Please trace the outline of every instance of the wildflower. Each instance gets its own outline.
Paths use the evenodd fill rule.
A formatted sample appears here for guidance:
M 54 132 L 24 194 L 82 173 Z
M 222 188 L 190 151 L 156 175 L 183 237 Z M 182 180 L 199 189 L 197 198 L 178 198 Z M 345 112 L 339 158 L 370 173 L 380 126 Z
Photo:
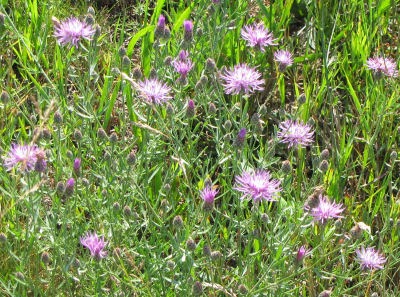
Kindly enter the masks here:
M 300 247 L 297 252 L 296 257 L 296 261 L 297 263 L 301 263 L 304 258 L 308 255 L 310 251 L 304 246 L 304 245 Z
M 76 174 L 78 174 L 81 166 L 81 160 L 80 158 L 76 158 L 74 161 L 73 165 L 73 169 Z
M 258 47 L 260 51 L 264 52 L 266 47 L 274 45 L 276 45 L 274 42 L 275 40 L 272 33 L 261 23 L 257 23 L 259 24 L 255 24 L 244 26 L 241 30 L 241 34 L 242 38 L 246 41 L 248 46 L 253 47 Z
M 186 55 L 187 52 L 185 51 L 181 51 L 178 58 L 173 61 L 172 60 L 172 64 L 175 69 L 181 76 L 181 80 L 182 80 L 186 79 L 187 75 L 194 65 L 191 60 L 188 56 L 188 54 Z
M 379 77 L 383 74 L 389 77 L 396 77 L 398 76 L 398 72 L 397 67 L 395 60 L 391 58 L 377 57 L 372 57 L 374 58 L 369 58 L 366 63 L 368 68 L 373 71 L 374 74 L 378 77 Z
M 248 196 L 249 197 L 256 201 L 263 199 L 269 201 L 275 201 L 275 198 L 281 190 L 280 186 L 280 181 L 271 178 L 269 171 L 258 169 L 253 172 L 245 171 L 239 176 L 235 177 L 236 185 L 234 189 L 239 190 L 243 194 L 241 198 L 242 199 Z
M 183 22 L 184 34 L 184 40 L 186 41 L 190 41 L 192 39 L 193 35 L 193 22 L 190 20 L 186 20 Z
M 65 185 L 65 188 L 64 193 L 66 197 L 68 197 L 72 196 L 74 192 L 75 180 L 74 178 L 69 178 L 71 179 L 68 179 Z
M 356 251 L 357 257 L 358 262 L 361 264 L 361 269 L 366 270 L 383 269 L 383 265 L 386 261 L 386 259 L 378 252 L 372 247 L 368 247 L 368 248 L 361 247 L 361 249 L 357 249 Z
M 274 60 L 278 63 L 280 72 L 281 71 L 284 71 L 285 69 L 293 64 L 293 60 L 292 55 L 289 51 L 283 50 L 279 50 L 274 53 Z
M 191 118 L 195 116 L 195 104 L 193 100 L 191 99 L 189 99 L 188 102 L 186 109 L 186 116 L 189 118 Z
M 105 242 L 104 237 L 98 237 L 96 233 L 89 233 L 89 231 L 86 235 L 80 238 L 80 241 L 83 246 L 89 249 L 91 254 L 94 258 L 99 259 L 104 258 L 107 254 L 107 252 L 103 250 L 108 243 L 109 242 Z
M 280 131 L 276 134 L 280 139 L 282 143 L 288 143 L 289 148 L 290 147 L 298 145 L 302 146 L 306 146 L 310 145 L 313 141 L 313 137 L 314 131 L 312 131 L 310 126 L 296 121 L 287 120 L 283 122 L 279 125 Z
M 216 196 L 218 194 L 218 190 L 214 188 L 210 185 L 206 185 L 200 192 L 200 195 L 203 200 L 205 204 L 213 204 Z
M 43 150 L 39 148 L 35 145 L 24 145 L 12 144 L 11 150 L 9 151 L 8 155 L 4 160 L 4 164 L 8 171 L 15 167 L 18 167 L 22 171 L 28 172 L 34 170 L 38 159 L 41 163 L 41 168 L 46 165 L 45 159 L 45 154 Z
M 54 35 L 57 39 L 59 44 L 64 45 L 69 43 L 73 45 L 78 49 L 78 44 L 82 38 L 84 39 L 91 40 L 92 36 L 94 35 L 95 31 L 91 26 L 85 22 L 83 22 L 78 19 L 74 17 L 71 17 L 64 21 L 60 22 L 54 18 L 53 20 L 55 25 L 55 31 Z
M 243 91 L 246 94 L 253 93 L 256 91 L 260 91 L 264 89 L 263 86 L 264 82 L 261 78 L 261 74 L 254 68 L 249 67 L 245 64 L 240 64 L 235 66 L 233 70 L 227 70 L 220 76 L 225 82 L 222 84 L 225 90 L 225 94 L 238 94 Z
M 342 208 L 343 204 L 338 204 L 334 202 L 330 202 L 328 198 L 320 194 L 319 198 L 318 205 L 312 208 L 310 210 L 310 214 L 314 217 L 314 221 L 320 221 L 323 225 L 327 219 L 334 218 L 342 218 L 343 216 L 339 215 L 343 212 L 344 208 Z M 306 209 L 307 212 L 309 209 Z
M 155 31 L 155 36 L 158 37 L 165 38 L 169 38 L 170 34 L 170 32 L 168 28 L 166 26 L 166 20 L 164 15 L 160 15 L 158 19 L 157 25 Z
M 244 143 L 246 139 L 246 136 L 247 132 L 246 128 L 242 128 L 239 132 L 234 142 L 234 146 L 239 148 L 243 147 Z
M 140 81 L 136 86 L 137 89 L 140 93 L 140 97 L 147 101 L 149 103 L 158 104 L 162 104 L 162 103 L 167 101 L 172 98 L 169 94 L 169 93 L 171 89 L 165 84 L 154 78 L 150 79 L 145 79 L 144 81 Z

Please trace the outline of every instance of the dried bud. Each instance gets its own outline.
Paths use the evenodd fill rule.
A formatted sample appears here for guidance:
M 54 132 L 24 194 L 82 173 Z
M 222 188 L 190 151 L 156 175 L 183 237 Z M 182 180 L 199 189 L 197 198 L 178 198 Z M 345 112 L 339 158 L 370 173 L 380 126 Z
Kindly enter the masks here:
M 126 217 L 130 217 L 132 214 L 131 208 L 127 205 L 125 205 L 123 210 L 124 214 Z
M 230 120 L 226 120 L 223 126 L 227 133 L 228 132 L 229 132 L 232 126 L 232 124 Z
M 122 62 L 123 67 L 129 67 L 130 63 L 130 61 L 129 57 L 125 55 L 124 57 L 123 55 Z
M 121 208 L 119 203 L 117 202 L 116 201 L 113 205 L 113 210 L 115 211 L 119 211 L 120 209 Z
M 133 78 L 137 80 L 138 80 L 142 78 L 142 72 L 139 66 L 137 66 L 133 69 L 132 76 Z
M 132 150 L 129 154 L 127 158 L 127 163 L 130 165 L 132 165 L 136 163 L 136 150 Z
M 328 160 L 330 156 L 330 153 L 328 149 L 324 149 L 321 153 L 320 155 L 320 159 L 321 161 L 324 160 Z
M 5 91 L 3 90 L 0 96 L 1 101 L 3 104 L 7 104 L 8 103 L 10 98 L 9 94 Z
M 211 58 L 207 58 L 205 68 L 205 70 L 211 73 L 213 73 L 217 71 L 217 69 L 215 61 Z
M 302 93 L 297 99 L 298 104 L 301 105 L 305 103 L 306 101 L 306 97 L 304 93 Z
M 82 138 L 83 137 L 81 131 L 79 129 L 75 129 L 73 136 L 76 141 L 80 141 Z
M 58 182 L 56 186 L 56 190 L 57 194 L 62 195 L 63 195 L 65 190 L 64 183 L 60 181 L 61 182 Z
M 246 286 L 242 284 L 240 286 L 239 284 L 238 290 L 240 294 L 244 295 L 248 294 L 248 290 Z
M 48 253 L 49 252 L 43 252 L 41 255 L 41 260 L 45 265 L 46 263 L 46 265 L 50 263 L 50 257 Z
M 107 140 L 108 137 L 104 129 L 103 128 L 99 128 L 97 132 L 97 138 L 98 138 L 103 141 L 103 140 Z
M 110 142 L 112 143 L 116 143 L 118 141 L 118 137 L 116 133 L 114 132 L 112 132 L 110 136 Z
M 186 246 L 189 251 L 192 251 L 196 249 L 196 245 L 195 241 L 191 238 L 189 238 L 186 242 Z
M 203 255 L 206 256 L 211 256 L 211 250 L 210 246 L 206 244 L 206 245 L 203 246 Z
M 203 293 L 203 287 L 201 282 L 197 281 L 196 281 L 193 286 L 192 288 L 192 292 L 193 296 L 201 296 Z
M 4 243 L 7 242 L 7 237 L 2 231 L 0 234 L 0 243 Z
M 54 123 L 59 124 L 57 125 L 61 125 L 63 121 L 63 118 L 60 112 L 58 111 L 57 110 L 54 114 Z
M 332 290 L 325 290 L 321 292 L 318 296 L 319 297 L 327 297 L 331 296 L 332 292 Z
M 94 16 L 95 15 L 95 11 L 93 7 L 91 6 L 89 6 L 87 12 L 88 13 Z
M 393 162 L 397 160 L 398 155 L 396 151 L 392 151 L 390 155 L 390 161 Z
M 211 254 L 211 258 L 213 261 L 217 261 L 222 258 L 222 253 L 219 251 L 213 251 Z
M 291 173 L 292 169 L 292 168 L 291 164 L 289 160 L 286 160 L 282 162 L 282 172 L 286 174 L 287 174 Z
M 126 48 L 123 46 L 121 46 L 118 51 L 118 54 L 121 58 L 125 56 L 126 54 Z
M 211 115 L 213 115 L 217 113 L 217 108 L 214 103 L 210 102 L 208 106 L 208 110 Z
M 184 225 L 182 217 L 179 215 L 178 215 L 174 217 L 173 221 L 173 225 L 176 229 L 180 229 L 183 228 L 183 224 Z
M 90 25 L 93 25 L 95 23 L 94 16 L 92 14 L 88 13 L 85 17 L 85 22 Z

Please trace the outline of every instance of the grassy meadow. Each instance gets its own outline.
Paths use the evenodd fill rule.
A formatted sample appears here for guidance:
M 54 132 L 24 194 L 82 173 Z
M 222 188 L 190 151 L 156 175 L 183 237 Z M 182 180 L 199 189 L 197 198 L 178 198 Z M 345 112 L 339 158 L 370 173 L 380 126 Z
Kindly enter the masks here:
M 398 72 L 400 57 L 400 0 L 283 1 L 245 0 L 113 0 L 0 0 L 0 296 L 320 296 L 400 296 L 400 176 L 399 172 L 400 112 L 400 88 Z M 278 50 L 287 50 L 292 56 L 279 61 Z M 264 28 L 258 35 L 252 31 L 255 23 Z M 260 43 L 262 33 L 269 31 L 265 44 Z

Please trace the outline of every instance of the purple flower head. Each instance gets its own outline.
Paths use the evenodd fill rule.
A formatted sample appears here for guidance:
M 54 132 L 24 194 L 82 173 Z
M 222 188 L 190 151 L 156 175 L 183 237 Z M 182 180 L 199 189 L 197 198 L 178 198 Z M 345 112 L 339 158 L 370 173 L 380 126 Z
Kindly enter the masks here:
M 240 176 L 235 177 L 236 184 L 234 189 L 242 192 L 241 200 L 247 197 L 251 198 L 255 201 L 259 201 L 263 199 L 269 201 L 275 201 L 278 194 L 281 190 L 280 185 L 280 180 L 272 179 L 269 172 L 261 169 L 256 169 L 258 170 L 250 172 L 245 170 Z
M 322 223 L 323 224 L 329 219 L 336 218 L 340 218 L 344 217 L 340 215 L 343 211 L 344 209 L 342 204 L 338 204 L 334 202 L 330 202 L 328 198 L 320 194 L 319 198 L 318 205 L 310 209 L 305 209 L 314 217 L 314 221 L 318 221 Z
M 11 149 L 8 154 L 8 156 L 4 158 L 4 164 L 8 171 L 15 167 L 24 172 L 28 172 L 34 170 L 38 160 L 45 166 L 46 164 L 44 151 L 35 145 L 19 145 L 15 143 L 11 145 Z
M 43 172 L 46 170 L 47 166 L 46 155 L 44 150 L 40 149 L 39 148 L 36 154 L 36 160 L 34 168 L 35 171 L 39 172 Z
M 278 63 L 280 71 L 284 71 L 285 69 L 293 64 L 293 60 L 292 55 L 289 51 L 283 50 L 279 50 L 274 53 L 274 60 Z
M 154 104 L 161 104 L 171 99 L 172 98 L 169 94 L 169 93 L 171 89 L 165 84 L 154 78 L 150 79 L 145 79 L 144 81 L 140 81 L 136 86 L 137 89 L 140 93 L 140 97 L 145 100 L 149 103 Z
M 74 171 L 79 171 L 79 170 L 81 166 L 81 160 L 80 158 L 76 158 L 74 161 L 73 167 Z
M 98 237 L 96 233 L 89 233 L 89 231 L 86 235 L 80 238 L 80 241 L 82 245 L 90 250 L 91 256 L 97 259 L 99 259 L 103 258 L 107 255 L 107 251 L 103 250 L 108 243 L 109 242 L 105 242 L 104 237 Z
M 248 25 L 247 25 L 242 28 L 241 30 L 241 34 L 242 38 L 246 41 L 248 46 L 253 47 L 258 47 L 259 50 L 263 52 L 265 51 L 265 47 L 276 45 L 275 40 L 272 33 L 261 23 L 256 24 Z
M 287 121 L 282 122 L 279 126 L 280 131 L 278 131 L 277 136 L 282 143 L 288 143 L 289 148 L 290 147 L 299 145 L 304 147 L 310 145 L 313 141 L 313 136 L 314 132 L 310 126 L 296 121 L 287 120 Z
M 187 76 L 189 72 L 193 67 L 194 66 L 190 59 L 188 59 L 185 61 L 183 61 L 179 59 L 172 61 L 172 64 L 177 72 L 182 76 L 180 77 L 182 80 L 186 79 Z
M 73 195 L 74 191 L 75 183 L 75 179 L 73 178 L 69 178 L 71 179 L 68 179 L 65 185 L 65 189 L 64 193 L 66 197 L 69 197 Z
M 178 60 L 183 61 L 191 60 L 189 58 L 189 52 L 185 50 L 181 50 L 178 55 Z
M 368 247 L 368 248 L 361 247 L 361 249 L 357 249 L 356 252 L 357 256 L 357 260 L 361 265 L 361 269 L 366 270 L 383 269 L 383 265 L 386 261 L 386 258 L 385 258 L 378 252 L 372 247 Z
M 218 190 L 213 188 L 211 185 L 207 185 L 200 191 L 200 195 L 204 202 L 204 203 L 209 204 L 213 204 L 216 196 L 218 194 Z
M 188 33 L 192 33 L 193 29 L 193 22 L 190 20 L 185 20 L 183 23 L 184 31 Z
M 59 44 L 64 45 L 69 43 L 73 45 L 78 49 L 78 44 L 82 38 L 84 39 L 91 40 L 92 36 L 94 35 L 95 31 L 91 26 L 85 22 L 83 22 L 78 19 L 74 17 L 72 17 L 60 22 L 56 21 L 55 24 L 55 30 L 54 35 L 57 39 Z
M 235 66 L 233 70 L 225 70 L 227 71 L 220 76 L 225 82 L 222 84 L 225 90 L 225 94 L 238 94 L 242 92 L 246 94 L 254 93 L 256 91 L 260 91 L 264 89 L 263 87 L 264 81 L 261 77 L 262 75 L 254 68 L 249 67 L 245 64 L 240 64 Z
M 374 74 L 379 78 L 382 74 L 389 77 L 396 77 L 398 76 L 398 72 L 397 67 L 395 60 L 391 58 L 377 57 L 372 57 L 374 58 L 369 58 L 366 63 L 368 68 L 373 71 Z
M 234 145 L 237 147 L 241 147 L 243 146 L 246 139 L 246 136 L 247 132 L 246 128 L 242 128 L 239 132 L 234 142 Z
M 296 257 L 296 261 L 297 263 L 301 263 L 306 256 L 310 253 L 310 249 L 309 251 L 304 245 L 300 247 L 297 252 Z
M 184 39 L 187 43 L 188 42 L 192 39 L 193 35 L 193 22 L 190 20 L 186 20 L 183 22 L 184 34 Z
M 157 30 L 163 31 L 165 30 L 166 20 L 164 15 L 160 15 L 158 21 L 157 26 Z
M 195 114 L 195 104 L 193 100 L 191 99 L 189 99 L 188 102 L 186 109 L 186 116 L 190 118 L 194 116 Z

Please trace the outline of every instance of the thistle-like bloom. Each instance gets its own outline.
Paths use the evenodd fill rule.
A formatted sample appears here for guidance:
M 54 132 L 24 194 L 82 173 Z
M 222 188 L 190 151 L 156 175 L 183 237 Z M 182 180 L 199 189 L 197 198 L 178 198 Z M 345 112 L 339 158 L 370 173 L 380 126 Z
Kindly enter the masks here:
M 288 143 L 289 148 L 290 147 L 299 145 L 304 147 L 310 145 L 313 141 L 313 136 L 314 132 L 310 126 L 296 121 L 287 120 L 287 121 L 282 122 L 279 126 L 280 131 L 278 131 L 277 136 L 282 143 Z
M 15 167 L 22 171 L 28 172 L 34 170 L 38 161 L 42 164 L 38 164 L 45 168 L 46 164 L 44 151 L 35 145 L 24 145 L 12 144 L 11 149 L 8 154 L 8 156 L 4 158 L 4 164 L 8 171 Z
M 194 65 L 190 59 L 191 58 L 182 59 L 178 58 L 180 59 L 175 59 L 172 63 L 175 69 L 181 76 L 180 78 L 183 80 L 186 79 L 187 76 L 189 72 L 193 67 Z
M 313 208 L 309 209 L 305 209 L 314 217 L 314 221 L 318 221 L 322 223 L 323 224 L 329 219 L 336 218 L 340 218 L 344 217 L 340 215 L 343 211 L 344 209 L 342 204 L 340 203 L 338 204 L 334 202 L 330 202 L 328 198 L 320 194 L 319 198 L 318 205 Z
M 233 70 L 225 70 L 227 71 L 220 76 L 225 82 L 222 84 L 225 90 L 225 94 L 238 94 L 242 92 L 246 94 L 254 93 L 256 91 L 260 91 L 264 89 L 263 87 L 264 81 L 261 77 L 262 75 L 254 68 L 249 67 L 245 64 L 240 64 L 235 66 Z
M 218 194 L 218 190 L 213 188 L 211 185 L 207 185 L 200 191 L 200 195 L 204 202 L 204 203 L 209 204 L 213 204 L 216 196 Z
M 310 253 L 310 249 L 309 251 L 304 245 L 300 247 L 297 252 L 296 257 L 296 261 L 297 263 L 301 263 L 306 256 Z
M 74 17 L 71 17 L 64 21 L 59 22 L 58 20 L 54 19 L 53 21 L 55 25 L 55 30 L 54 35 L 57 39 L 59 44 L 64 45 L 69 43 L 73 45 L 77 48 L 79 43 L 81 39 L 91 40 L 92 36 L 94 35 L 95 31 L 91 26 L 85 22 L 83 22 L 78 19 Z
M 375 75 L 379 77 L 383 74 L 389 77 L 396 77 L 398 76 L 398 72 L 397 67 L 395 60 L 391 58 L 377 57 L 372 57 L 374 58 L 369 58 L 366 63 L 368 68 L 373 71 Z
M 257 23 L 259 24 L 255 24 L 244 26 L 241 30 L 241 35 L 244 40 L 246 40 L 248 46 L 253 47 L 258 47 L 260 51 L 264 52 L 265 51 L 265 47 L 276 45 L 274 42 L 275 40 L 272 33 L 261 23 Z
M 242 128 L 239 132 L 235 140 L 234 141 L 234 146 L 238 147 L 239 148 L 243 147 L 244 143 L 245 143 L 247 131 L 246 128 Z
M 281 71 L 284 71 L 285 69 L 293 64 L 293 60 L 292 55 L 289 51 L 283 50 L 279 50 L 274 53 L 274 60 L 278 63 L 280 72 Z
M 109 242 L 105 242 L 104 237 L 98 237 L 96 233 L 89 233 L 89 231 L 86 235 L 80 238 L 80 241 L 82 245 L 90 250 L 91 256 L 97 259 L 99 259 L 103 258 L 107 255 L 107 251 L 103 250 L 108 243 Z
M 383 265 L 386 261 L 386 258 L 385 258 L 378 252 L 372 247 L 368 247 L 368 248 L 361 247 L 361 249 L 357 249 L 356 252 L 357 256 L 357 260 L 361 265 L 361 269 L 366 270 L 383 269 Z
M 245 170 L 240 176 L 235 177 L 236 184 L 234 189 L 242 192 L 241 200 L 247 197 L 251 198 L 255 201 L 260 201 L 263 199 L 269 201 L 275 201 L 277 196 L 281 190 L 280 185 L 280 180 L 272 179 L 269 172 L 261 169 L 256 169 L 258 170 L 250 172 Z
M 136 86 L 137 89 L 140 93 L 140 97 L 147 101 L 148 103 L 157 104 L 161 104 L 171 99 L 172 98 L 169 94 L 169 93 L 171 89 L 165 84 L 154 78 L 150 79 L 145 79 L 144 81 L 140 81 Z

